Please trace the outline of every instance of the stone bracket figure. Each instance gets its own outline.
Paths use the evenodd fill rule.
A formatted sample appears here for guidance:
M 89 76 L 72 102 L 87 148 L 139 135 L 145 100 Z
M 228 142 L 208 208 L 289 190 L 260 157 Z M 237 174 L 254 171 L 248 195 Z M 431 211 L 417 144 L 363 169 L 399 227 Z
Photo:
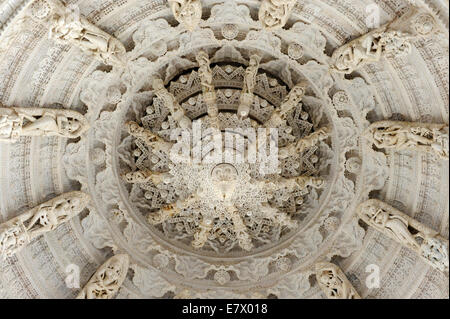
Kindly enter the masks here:
M 243 88 L 241 93 L 240 100 L 240 104 L 237 113 L 240 118 L 244 119 L 249 116 L 251 106 L 253 102 L 254 98 L 254 91 L 256 84 L 256 79 L 258 72 L 260 62 L 261 58 L 255 54 L 250 57 L 249 65 L 245 71 Z
M 330 136 L 331 130 L 327 127 L 323 127 L 318 130 L 303 138 L 294 143 L 290 144 L 286 147 L 280 148 L 279 153 L 280 158 L 285 158 L 299 154 L 303 153 L 307 149 L 312 147 L 316 145 L 320 142 L 326 140 Z
M 144 142 L 146 146 L 154 151 L 162 151 L 168 154 L 175 143 L 167 142 L 165 140 L 149 130 L 145 129 L 135 122 L 130 121 L 126 123 L 126 127 L 129 134 L 134 137 L 140 139 Z
M 263 0 L 260 7 L 258 16 L 261 23 L 264 29 L 272 31 L 272 30 L 281 29 L 286 23 L 294 7 L 297 0 Z
M 106 64 L 121 67 L 126 66 L 126 50 L 123 44 L 117 39 L 93 24 L 80 14 L 78 7 L 73 5 L 65 6 L 60 0 L 34 0 L 29 7 L 30 17 L 39 22 L 46 24 L 49 28 L 49 37 L 55 40 L 71 44 L 79 47 L 82 51 L 99 59 Z
M 98 269 L 81 291 L 75 299 L 111 299 L 116 295 L 126 278 L 129 267 L 129 257 L 125 254 L 120 254 L 114 256 L 109 259 L 101 266 Z
M 175 18 L 180 24 L 184 26 L 187 30 L 192 32 L 199 24 L 201 20 L 202 14 L 202 5 L 201 0 L 168 0 L 170 7 Z
M 413 122 L 388 121 L 381 121 L 371 124 L 364 134 L 368 141 L 380 149 L 410 150 L 429 153 L 445 160 L 449 160 L 449 132 L 448 125 L 444 124 L 419 123 Z
M 187 129 L 192 127 L 192 121 L 185 115 L 185 111 L 179 104 L 176 100 L 175 96 L 166 89 L 162 80 L 158 78 L 154 78 L 152 82 L 154 93 L 156 97 L 162 100 L 165 107 L 167 107 L 172 117 L 178 124 L 182 129 Z
M 265 123 L 265 127 L 270 128 L 276 128 L 282 125 L 286 125 L 286 122 L 288 113 L 294 109 L 301 103 L 302 99 L 306 92 L 307 85 L 308 85 L 306 81 L 302 81 L 294 86 L 278 108 L 273 112 L 269 120 Z
M 415 7 L 410 7 L 403 15 L 390 22 L 350 42 L 335 50 L 331 59 L 331 69 L 339 73 L 350 74 L 364 65 L 371 62 L 376 62 L 380 60 L 382 56 L 389 56 L 398 57 L 410 54 L 412 48 L 411 39 L 418 36 L 429 36 L 438 31 L 438 26 L 434 17 L 430 14 L 422 11 Z
M 411 217 L 389 205 L 377 199 L 372 199 L 361 203 L 357 209 L 357 214 L 365 223 L 406 247 L 414 251 L 423 258 L 423 260 L 432 266 L 444 272 L 448 272 L 449 268 L 448 241 L 441 236 L 435 231 L 429 228 Z
M 361 299 L 361 298 L 356 290 L 347 278 L 343 272 L 337 265 L 327 262 L 323 262 L 316 264 L 315 269 L 316 279 L 319 286 L 325 294 L 329 299 Z
M 56 136 L 70 138 L 77 138 L 81 136 L 89 129 L 89 124 L 86 118 L 76 111 L 63 109 L 35 108 L 19 108 L 15 107 L 9 108 L 4 108 L 0 107 L 0 142 L 14 143 L 22 136 Z
M 90 200 L 89 195 L 78 191 L 74 191 L 59 196 L 36 207 L 0 225 L 0 255 L 4 258 L 9 257 L 22 249 L 34 239 L 42 235 L 55 229 L 59 225 L 68 221 L 77 215 L 86 208 Z
M 202 93 L 203 99 L 207 106 L 207 112 L 209 116 L 215 123 L 217 128 L 219 127 L 217 117 L 219 112 L 217 104 L 215 89 L 213 83 L 213 76 L 212 71 L 210 67 L 210 63 L 209 56 L 205 51 L 201 50 L 196 54 L 196 59 L 199 65 L 198 75 L 200 79 L 202 88 Z
M 150 224 L 155 225 L 161 224 L 171 218 L 176 216 L 185 208 L 196 202 L 198 200 L 198 196 L 195 194 L 193 194 L 187 198 L 183 200 L 178 200 L 177 203 L 164 205 L 159 211 L 155 213 L 151 213 L 147 215 L 147 220 Z
M 141 170 L 134 172 L 130 172 L 123 175 L 124 180 L 128 183 L 133 184 L 144 184 L 150 182 L 151 182 L 156 185 L 163 183 L 169 182 L 171 177 L 169 173 L 154 172 L 150 170 L 146 169 L 148 170 Z

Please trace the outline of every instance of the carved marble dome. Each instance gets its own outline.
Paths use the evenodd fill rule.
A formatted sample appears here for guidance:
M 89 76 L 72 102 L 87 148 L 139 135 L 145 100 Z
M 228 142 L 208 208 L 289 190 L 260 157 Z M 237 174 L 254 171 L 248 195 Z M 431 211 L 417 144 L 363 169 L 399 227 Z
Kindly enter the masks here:
M 448 135 L 449 97 L 448 0 L 315 1 L 311 0 L 169 0 L 123 1 L 105 0 L 0 0 L 0 298 L 449 298 L 448 277 L 449 188 Z M 368 287 L 367 279 L 374 264 L 381 271 L 379 288 Z M 68 275 L 74 268 L 79 271 L 80 288 L 68 285 Z M 261 144 L 267 154 L 249 162 L 253 148 Z M 279 149 L 276 158 L 269 157 L 272 145 Z M 238 138 L 243 144 L 226 142 Z

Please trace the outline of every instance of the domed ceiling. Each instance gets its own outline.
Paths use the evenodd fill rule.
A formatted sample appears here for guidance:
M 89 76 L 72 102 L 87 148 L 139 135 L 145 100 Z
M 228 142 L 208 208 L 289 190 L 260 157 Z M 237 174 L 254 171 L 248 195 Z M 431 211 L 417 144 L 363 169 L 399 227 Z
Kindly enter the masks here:
M 448 123 L 449 113 L 448 2 L 443 0 L 365 0 L 353 1 L 272 0 L 252 1 L 216 0 L 65 0 L 1 0 L 0 13 L 0 298 L 448 298 L 449 168 Z

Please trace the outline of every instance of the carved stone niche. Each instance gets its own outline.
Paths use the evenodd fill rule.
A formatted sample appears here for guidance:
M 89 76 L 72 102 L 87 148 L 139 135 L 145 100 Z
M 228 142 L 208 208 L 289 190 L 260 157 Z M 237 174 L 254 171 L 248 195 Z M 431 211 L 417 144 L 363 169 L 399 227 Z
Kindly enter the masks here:
M 80 292 L 77 297 L 77 299 L 112 299 L 117 293 L 125 280 L 129 266 L 129 257 L 125 254 L 119 254 L 121 255 L 116 255 L 109 259 L 101 266 L 99 268 Z
M 316 264 L 316 268 L 315 270 L 317 283 L 322 290 L 329 299 L 362 299 L 340 268 L 334 264 L 325 262 Z
M 435 268 L 448 273 L 449 268 L 448 241 L 442 237 L 439 233 L 429 228 L 411 217 L 389 205 L 377 199 L 371 199 L 359 205 L 357 212 L 358 216 L 367 224 L 404 246 L 414 251 L 423 258 L 423 260 Z

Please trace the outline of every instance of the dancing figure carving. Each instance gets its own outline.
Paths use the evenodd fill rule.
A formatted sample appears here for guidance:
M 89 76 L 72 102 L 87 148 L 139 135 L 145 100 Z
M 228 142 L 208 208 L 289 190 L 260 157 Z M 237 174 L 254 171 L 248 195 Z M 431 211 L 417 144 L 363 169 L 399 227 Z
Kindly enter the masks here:
M 70 138 L 78 138 L 89 129 L 89 125 L 85 117 L 76 111 L 63 109 L 31 108 L 19 108 L 14 107 L 10 108 L 0 108 L 0 141 L 12 143 L 17 141 L 20 136 L 56 136 Z
M 40 205 L 0 225 L 0 255 L 4 258 L 9 257 L 22 249 L 34 239 L 45 233 L 52 231 L 58 226 L 68 221 L 85 209 L 89 202 L 90 198 L 87 194 L 77 191 L 66 193 Z
M 446 240 L 435 231 L 429 228 L 411 217 L 389 205 L 377 199 L 371 199 L 361 204 L 357 209 L 357 214 L 365 223 L 406 247 L 414 251 L 424 259 L 430 265 L 444 272 L 448 272 L 449 267 L 448 244 L 448 240 Z

